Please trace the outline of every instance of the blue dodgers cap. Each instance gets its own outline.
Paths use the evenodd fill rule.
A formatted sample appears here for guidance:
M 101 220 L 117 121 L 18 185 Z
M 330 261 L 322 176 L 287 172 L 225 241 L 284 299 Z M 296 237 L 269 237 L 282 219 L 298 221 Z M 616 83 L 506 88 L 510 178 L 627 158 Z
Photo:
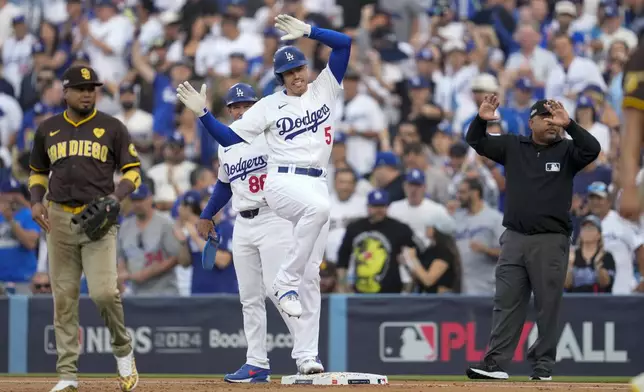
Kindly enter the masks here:
M 381 166 L 390 166 L 394 167 L 398 166 L 399 162 L 398 163 L 398 158 L 394 153 L 390 152 L 378 152 L 376 158 L 374 169 Z
M 12 18 L 12 23 L 15 24 L 25 23 L 26 18 L 25 17 L 24 15 L 17 15 Z
M 225 98 L 225 102 L 227 106 L 228 106 L 234 103 L 245 102 L 257 102 L 258 100 L 257 94 L 251 85 L 243 83 L 235 83 L 227 92 Z
M 371 191 L 368 195 L 368 206 L 385 206 L 389 205 L 389 195 L 387 191 L 378 189 Z
M 586 224 L 591 224 L 597 228 L 601 233 L 602 229 L 602 223 L 600 218 L 594 215 L 588 215 L 582 219 L 581 226 L 585 225 Z
M 435 58 L 434 54 L 432 50 L 428 48 L 425 48 L 421 50 L 416 54 L 416 59 L 418 60 L 433 61 Z
M 533 90 L 534 86 L 531 80 L 527 78 L 521 78 L 517 80 L 515 87 L 522 90 Z
M 586 108 L 594 108 L 594 105 L 592 100 L 589 96 L 585 95 L 580 95 L 576 103 L 576 107 L 577 109 Z
M 202 199 L 202 195 L 199 191 L 193 190 L 192 190 L 185 193 L 181 201 L 181 203 L 185 205 L 192 206 L 200 207 Z
M 610 4 L 604 7 L 604 13 L 605 17 L 609 18 L 618 17 L 619 15 L 619 11 L 616 5 L 612 4 Z
M 609 191 L 608 186 L 606 183 L 600 181 L 596 181 L 589 185 L 589 186 L 587 190 L 589 195 L 594 195 L 598 196 L 602 198 L 607 198 L 608 196 Z
M 409 87 L 412 89 L 430 88 L 431 87 L 431 83 L 430 82 L 427 78 L 419 77 L 414 77 L 409 80 Z
M 149 188 L 145 183 L 141 183 L 137 189 L 130 194 L 130 199 L 136 201 L 145 199 L 151 195 L 151 192 Z
M 134 93 L 135 91 L 135 85 L 131 83 L 122 83 L 119 88 L 119 89 L 120 94 L 130 93 Z
M 186 146 L 185 145 L 185 141 L 181 133 L 177 131 L 172 134 L 166 141 L 167 144 L 182 147 Z
M 423 171 L 417 168 L 409 170 L 406 174 L 405 181 L 408 183 L 416 185 L 424 185 L 425 183 L 425 175 Z
M 21 192 L 22 188 L 20 183 L 14 178 L 11 176 L 4 176 L 0 182 L 0 193 L 14 193 Z

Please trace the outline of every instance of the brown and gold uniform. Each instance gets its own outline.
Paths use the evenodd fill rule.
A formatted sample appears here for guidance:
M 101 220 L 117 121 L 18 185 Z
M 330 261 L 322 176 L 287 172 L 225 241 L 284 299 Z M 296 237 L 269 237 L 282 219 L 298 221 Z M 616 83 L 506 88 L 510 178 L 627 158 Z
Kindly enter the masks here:
M 115 190 L 114 175 L 116 169 L 124 173 L 123 178 L 131 180 L 137 187 L 140 182 L 139 170 L 130 170 L 140 166 L 136 150 L 124 125 L 118 120 L 95 109 L 89 116 L 77 123 L 71 121 L 65 112 L 50 118 L 43 122 L 36 131 L 29 166 L 35 174 L 49 175 L 48 183 L 47 206 L 50 228 L 47 238 L 49 257 L 49 267 L 55 306 L 54 322 L 58 355 L 57 370 L 62 379 L 76 380 L 79 351 L 78 320 L 78 304 L 81 276 L 84 271 L 88 284 L 89 292 L 110 332 L 113 351 L 118 358 L 132 352 L 131 341 L 126 331 L 120 295 L 117 286 L 116 251 L 116 227 L 112 227 L 109 233 L 98 241 L 92 241 L 71 222 L 72 216 L 80 212 L 84 206 L 94 199 L 112 194 Z M 32 181 L 40 181 L 47 178 L 43 176 Z

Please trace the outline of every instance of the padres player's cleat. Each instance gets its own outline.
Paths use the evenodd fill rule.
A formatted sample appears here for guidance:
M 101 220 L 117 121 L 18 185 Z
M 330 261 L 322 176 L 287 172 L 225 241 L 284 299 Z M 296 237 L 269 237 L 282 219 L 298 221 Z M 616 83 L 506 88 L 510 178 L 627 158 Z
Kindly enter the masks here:
M 49 391 L 52 392 L 78 392 L 78 382 L 76 381 L 61 380 Z
M 299 364 L 298 369 L 299 374 L 316 374 L 324 372 L 324 368 L 321 362 L 318 358 L 307 358 Z
M 277 290 L 275 293 L 275 297 L 277 298 L 280 309 L 285 313 L 290 316 L 299 318 L 302 314 L 302 308 L 298 293 L 294 290 L 286 291 Z
M 265 383 L 270 381 L 270 376 L 271 372 L 270 369 L 266 369 L 254 366 L 248 364 L 244 364 L 243 366 L 234 373 L 225 375 L 224 381 L 231 383 Z
M 123 392 L 129 392 L 134 390 L 138 384 L 139 378 L 134 359 L 133 352 L 132 352 L 124 357 L 116 357 L 118 370 L 118 379 L 120 387 Z

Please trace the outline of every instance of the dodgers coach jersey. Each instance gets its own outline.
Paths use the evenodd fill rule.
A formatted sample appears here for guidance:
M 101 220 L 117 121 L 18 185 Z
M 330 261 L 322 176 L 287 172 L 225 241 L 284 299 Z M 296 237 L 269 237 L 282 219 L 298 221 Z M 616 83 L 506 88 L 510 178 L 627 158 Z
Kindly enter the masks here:
M 333 123 L 336 104 L 342 88 L 327 65 L 313 82 L 309 84 L 306 92 L 301 96 L 288 96 L 285 91 L 277 92 L 261 99 L 250 108 L 241 118 L 230 125 L 231 129 L 249 144 L 258 136 L 265 131 L 270 154 L 269 159 L 270 163 L 286 165 L 293 164 L 300 167 L 326 168 L 329 161 L 333 140 Z
M 239 212 L 268 206 L 263 196 L 263 188 L 267 173 L 268 157 L 268 147 L 264 135 L 259 135 L 250 144 L 244 143 L 240 143 L 227 147 L 219 146 L 219 155 L 220 165 L 217 179 L 225 183 L 230 183 L 232 192 L 232 205 L 233 209 Z

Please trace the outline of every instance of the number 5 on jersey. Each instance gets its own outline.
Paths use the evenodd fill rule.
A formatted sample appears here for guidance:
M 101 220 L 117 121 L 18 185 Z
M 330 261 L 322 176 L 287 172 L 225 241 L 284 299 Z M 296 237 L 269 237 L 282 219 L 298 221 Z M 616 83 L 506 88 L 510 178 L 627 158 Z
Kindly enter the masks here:
M 258 193 L 259 191 L 264 189 L 264 185 L 267 174 L 263 174 L 260 176 L 251 176 L 249 179 L 249 191 L 254 194 L 254 193 Z

